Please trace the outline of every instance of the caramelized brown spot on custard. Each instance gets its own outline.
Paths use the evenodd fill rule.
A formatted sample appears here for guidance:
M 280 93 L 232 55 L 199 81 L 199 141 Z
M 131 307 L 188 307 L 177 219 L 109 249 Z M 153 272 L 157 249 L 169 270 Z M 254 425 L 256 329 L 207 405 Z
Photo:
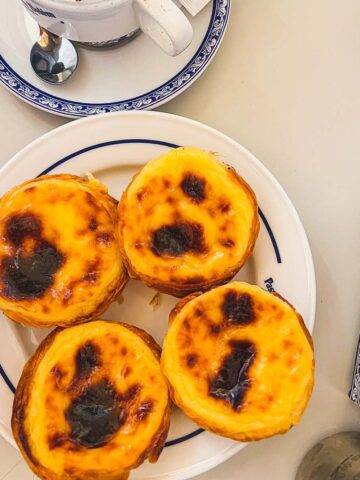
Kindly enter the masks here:
M 140 404 L 135 414 L 136 418 L 141 421 L 146 419 L 149 416 L 153 409 L 154 405 L 152 400 L 148 400 Z
M 259 312 L 263 312 L 264 311 L 264 307 L 262 303 L 258 303 L 257 306 L 256 310 Z
M 93 285 L 96 283 L 98 277 L 97 272 L 89 272 L 83 276 L 83 280 Z
M 99 225 L 98 225 L 97 221 L 94 217 L 92 218 L 91 219 L 89 223 L 89 229 L 92 231 L 96 231 Z
M 131 367 L 127 365 L 126 367 L 125 365 L 125 367 L 122 373 L 123 373 L 123 377 L 125 378 L 132 373 L 132 371 Z
M 97 242 L 102 243 L 100 244 L 106 245 L 110 244 L 113 240 L 114 238 L 112 234 L 107 232 L 97 233 L 96 238 Z
M 193 368 L 196 365 L 198 358 L 196 354 L 188 354 L 186 358 L 186 363 L 189 368 Z
M 71 476 L 71 478 L 75 475 L 77 470 L 76 469 L 75 467 L 65 467 L 64 470 L 64 472 Z
M 191 327 L 190 323 L 188 319 L 184 319 L 183 324 L 184 328 L 188 331 L 192 328 Z
M 219 203 L 218 207 L 222 214 L 223 213 L 228 213 L 231 207 L 229 203 L 225 201 Z
M 188 349 L 193 343 L 193 338 L 196 334 L 196 328 L 192 328 L 191 334 L 189 331 L 185 332 L 181 332 L 178 336 L 177 342 L 179 347 L 179 349 Z
M 250 387 L 251 381 L 248 377 L 248 371 L 254 360 L 256 355 L 256 349 L 254 344 L 248 341 L 239 341 L 233 340 L 228 343 L 231 348 L 231 353 L 226 356 L 219 371 L 211 380 L 209 386 L 209 395 L 214 398 L 225 401 L 229 404 L 234 411 L 239 411 L 243 404 L 244 397 L 248 388 Z
M 36 238 L 40 237 L 42 228 L 39 220 L 34 216 L 30 214 L 26 215 L 15 215 L 9 218 L 6 225 L 5 231 L 5 235 L 8 240 L 16 247 L 20 247 L 23 242 L 27 237 Z
M 126 356 L 128 352 L 126 348 L 127 347 L 122 347 L 121 351 L 121 355 Z
M 154 253 L 159 256 L 169 256 L 176 257 L 184 255 L 186 253 L 202 253 L 205 249 L 203 235 L 203 230 L 202 226 L 196 223 L 179 222 L 172 225 L 166 225 L 160 228 L 153 233 L 151 248 Z
M 222 326 L 220 324 L 210 323 L 209 328 L 209 332 L 210 330 L 211 335 L 216 336 L 221 332 L 222 328 Z
M 149 206 L 151 207 L 145 208 L 145 215 L 147 216 L 151 216 L 153 211 L 154 211 L 154 207 L 153 206 Z M 131 231 L 131 230 L 130 226 L 126 227 Z
M 49 449 L 52 450 L 56 448 L 60 447 L 64 445 L 67 439 L 66 435 L 63 433 L 58 432 L 48 437 L 48 439 Z
M 283 339 L 282 345 L 285 351 L 286 350 L 291 349 L 294 345 L 292 341 L 285 339 L 284 341 Z
M 65 201 L 69 202 L 75 197 L 76 193 L 73 191 L 71 191 L 69 192 L 61 198 Z M 56 195 L 55 193 L 55 197 L 54 204 L 56 200 L 58 200 Z
M 224 300 L 222 304 L 222 310 L 224 314 L 225 318 L 229 323 L 238 324 L 248 324 L 255 320 L 252 297 L 248 294 L 244 294 L 233 291 L 229 291 L 225 296 Z
M 66 419 L 70 426 L 70 432 L 69 436 L 70 440 L 76 444 L 86 448 L 96 448 L 105 445 L 126 421 L 127 415 L 127 403 L 137 395 L 140 387 L 137 385 L 132 386 L 122 395 L 118 394 L 109 380 L 103 379 L 90 387 L 71 403 L 65 414 Z
M 120 427 L 125 421 L 121 411 L 119 411 L 118 405 L 116 399 L 116 392 L 108 381 L 103 380 L 88 389 L 83 395 L 74 401 L 66 411 L 66 418 L 71 427 L 70 438 L 74 443 L 87 448 L 96 448 L 105 444 L 113 434 L 117 432 Z
M 100 354 L 98 347 L 94 343 L 88 342 L 78 350 L 75 360 L 76 367 L 75 376 L 78 380 L 89 376 L 95 368 L 101 365 Z
M 97 279 L 98 275 L 98 272 L 100 272 L 102 267 L 102 263 L 100 257 L 96 256 L 95 259 L 87 263 L 86 268 L 86 273 L 79 279 L 73 280 L 69 285 L 72 291 L 77 285 L 82 283 L 82 281 L 86 281 L 91 283 L 95 283 Z
M 64 291 L 62 299 L 64 305 L 67 305 L 69 301 L 73 295 L 73 293 L 77 287 L 85 282 L 89 283 L 92 285 L 96 284 L 98 277 L 98 272 L 101 271 L 101 261 L 97 256 L 94 261 L 88 262 L 86 269 L 86 273 L 79 278 L 72 280 Z
M 232 248 L 235 244 L 236 243 L 232 240 L 230 239 L 226 239 L 228 240 L 225 240 L 221 242 L 222 246 L 226 247 L 227 248 Z
M 138 192 L 137 192 L 136 196 L 139 203 L 141 203 L 142 200 L 144 196 L 147 192 L 147 191 L 144 187 L 143 189 Z
M 197 203 L 201 203 L 205 198 L 205 180 L 193 174 L 188 173 L 181 182 L 180 186 L 184 193 L 189 197 L 190 197 L 193 202 Z
M 61 370 L 59 366 L 55 365 L 51 370 L 51 374 L 53 375 L 56 380 L 57 383 L 59 383 L 65 375 L 63 371 Z
M 292 368 L 295 364 L 296 363 L 294 359 L 290 358 L 289 357 L 286 361 L 287 366 L 290 368 Z
M 171 185 L 169 180 L 165 178 L 163 178 L 163 185 L 165 189 L 168 189 L 170 186 Z
M 110 335 L 109 334 L 108 338 L 111 343 L 115 346 L 118 346 L 119 342 L 119 341 L 118 337 Z
M 70 288 L 66 288 L 63 295 L 62 300 L 63 304 L 66 305 L 67 305 L 72 296 L 72 290 Z
M 55 404 L 55 402 L 53 396 L 49 395 L 47 395 L 45 399 L 45 405 L 48 411 L 52 410 L 56 410 L 57 408 Z
M 10 299 L 19 300 L 41 298 L 52 285 L 56 271 L 60 268 L 64 261 L 64 256 L 54 245 L 42 237 L 42 226 L 40 220 L 30 214 L 24 215 L 15 215 L 9 218 L 6 224 L 5 231 L 5 237 L 13 247 L 13 253 L 3 258 L 1 263 L 2 279 L 4 286 L 1 293 Z

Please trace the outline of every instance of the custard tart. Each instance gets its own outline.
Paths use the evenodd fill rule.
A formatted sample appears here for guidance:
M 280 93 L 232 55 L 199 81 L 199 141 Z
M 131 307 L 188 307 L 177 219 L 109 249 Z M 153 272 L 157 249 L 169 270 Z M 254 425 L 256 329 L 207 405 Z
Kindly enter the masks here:
M 164 343 L 161 361 L 163 371 L 168 380 L 174 401 L 187 415 L 205 429 L 239 441 L 255 441 L 285 432 L 298 422 L 311 395 L 314 379 L 314 361 L 312 340 L 301 317 L 292 306 L 276 294 L 269 293 L 256 286 L 240 282 L 234 282 L 198 296 L 194 295 L 181 300 L 171 313 L 169 327 Z
M 11 319 L 21 323 L 33 326 L 44 327 L 56 325 L 65 326 L 84 322 L 100 315 L 115 298 L 125 285 L 127 280 L 127 273 L 122 261 L 118 246 L 117 203 L 107 192 L 106 188 L 92 177 L 85 179 L 71 175 L 63 174 L 44 176 L 30 180 L 12 189 L 0 199 L 0 308 Z
M 120 248 L 131 277 L 140 279 L 147 285 L 165 293 L 181 297 L 193 292 L 206 290 L 216 285 L 223 284 L 235 275 L 251 254 L 259 231 L 259 223 L 256 198 L 248 184 L 238 175 L 234 169 L 218 160 L 214 154 L 190 147 L 175 149 L 166 154 L 147 163 L 134 177 L 123 195 L 119 204 L 119 216 Z
M 135 327 L 119 323 L 100 320 L 64 329 L 57 328 L 45 339 L 24 368 L 15 396 L 12 420 L 12 426 L 14 437 L 26 461 L 35 474 L 45 480 L 126 480 L 130 471 L 147 459 L 151 462 L 156 462 L 163 448 L 169 428 L 171 406 L 166 380 L 160 370 L 160 348 L 150 335 Z

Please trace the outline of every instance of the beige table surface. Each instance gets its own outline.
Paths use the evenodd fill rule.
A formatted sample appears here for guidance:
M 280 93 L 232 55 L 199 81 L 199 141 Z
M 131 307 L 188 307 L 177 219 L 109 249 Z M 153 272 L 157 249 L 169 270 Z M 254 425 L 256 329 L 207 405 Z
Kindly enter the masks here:
M 318 439 L 332 432 L 349 429 L 360 429 L 360 410 L 347 399 L 357 338 L 360 332 L 359 265 L 360 241 L 360 0 L 233 0 L 233 9 L 228 32 L 216 58 L 204 75 L 190 89 L 160 109 L 202 121 L 233 137 L 256 155 L 279 180 L 296 206 L 308 234 L 315 262 L 318 292 L 316 324 L 314 333 L 317 363 L 317 379 L 313 396 L 301 423 L 286 435 L 251 445 L 223 465 L 203 475 L 198 479 L 257 480 L 293 480 L 301 457 Z M 5 162 L 22 147 L 44 133 L 64 123 L 64 119 L 34 109 L 0 88 L 0 164 Z M 33 478 L 15 450 L 0 439 L 0 480 L 29 480 Z

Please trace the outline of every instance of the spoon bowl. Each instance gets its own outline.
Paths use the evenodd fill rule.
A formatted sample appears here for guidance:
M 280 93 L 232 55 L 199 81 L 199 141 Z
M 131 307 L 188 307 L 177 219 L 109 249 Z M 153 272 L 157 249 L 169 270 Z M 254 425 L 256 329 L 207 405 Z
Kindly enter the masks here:
M 30 55 L 30 61 L 33 69 L 37 76 L 47 83 L 54 84 L 61 84 L 68 80 L 73 74 L 77 68 L 78 60 L 77 52 L 74 46 L 70 41 L 49 32 L 44 28 L 40 26 L 40 38 L 32 47 Z

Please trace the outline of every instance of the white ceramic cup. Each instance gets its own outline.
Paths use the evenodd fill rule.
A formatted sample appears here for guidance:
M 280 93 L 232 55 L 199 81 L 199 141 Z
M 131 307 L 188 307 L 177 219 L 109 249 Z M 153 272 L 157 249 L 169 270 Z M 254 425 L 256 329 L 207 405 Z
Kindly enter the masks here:
M 172 0 L 34 0 L 21 0 L 24 6 L 37 23 L 53 33 L 60 36 L 95 47 L 119 44 L 135 35 L 140 29 L 145 33 L 161 48 L 169 55 L 175 56 L 184 51 L 191 42 L 193 34 L 192 27 L 188 19 Z

